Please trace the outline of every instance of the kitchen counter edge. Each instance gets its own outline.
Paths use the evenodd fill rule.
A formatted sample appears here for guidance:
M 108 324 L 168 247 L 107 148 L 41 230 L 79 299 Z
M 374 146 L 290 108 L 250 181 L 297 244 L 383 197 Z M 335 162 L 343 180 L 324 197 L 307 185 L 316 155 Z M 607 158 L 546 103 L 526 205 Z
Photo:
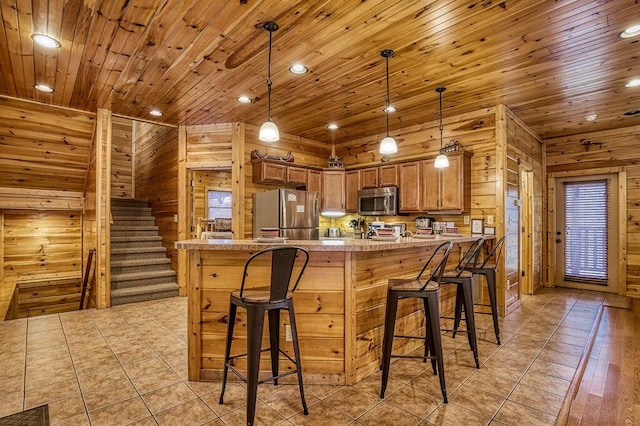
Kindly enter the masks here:
M 471 235 L 473 236 L 449 237 L 438 237 L 434 239 L 402 238 L 397 241 L 382 241 L 364 240 L 288 240 L 283 243 L 262 243 L 251 240 L 233 240 L 228 239 L 212 240 L 193 239 L 175 242 L 175 248 L 179 249 L 194 250 L 260 250 L 269 247 L 284 245 L 300 246 L 310 251 L 331 251 L 336 252 L 359 251 L 376 251 L 430 246 L 437 245 L 445 241 L 456 243 L 472 242 L 482 235 Z M 483 236 L 488 239 L 492 239 L 496 236 Z

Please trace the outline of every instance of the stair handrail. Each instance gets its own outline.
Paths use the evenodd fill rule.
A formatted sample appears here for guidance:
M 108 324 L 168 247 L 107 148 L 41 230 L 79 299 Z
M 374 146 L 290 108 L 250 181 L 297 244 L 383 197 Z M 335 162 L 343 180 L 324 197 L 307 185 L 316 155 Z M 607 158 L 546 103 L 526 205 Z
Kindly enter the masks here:
M 88 254 L 87 263 L 84 276 L 83 278 L 80 301 L 79 310 L 85 309 L 85 299 L 87 291 L 88 283 L 91 275 L 91 271 L 93 264 L 93 259 L 96 252 L 96 249 L 91 249 Z

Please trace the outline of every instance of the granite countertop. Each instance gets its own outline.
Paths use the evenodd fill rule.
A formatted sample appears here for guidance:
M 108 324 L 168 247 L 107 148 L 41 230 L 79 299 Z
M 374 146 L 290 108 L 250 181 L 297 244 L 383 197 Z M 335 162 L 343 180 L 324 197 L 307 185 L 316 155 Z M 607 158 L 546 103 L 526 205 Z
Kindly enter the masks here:
M 223 239 L 219 240 L 189 240 L 177 241 L 174 246 L 178 249 L 197 250 L 260 250 L 270 246 L 285 245 L 293 245 L 302 247 L 311 251 L 332 251 L 336 252 L 357 251 L 376 251 L 438 245 L 442 242 L 450 240 L 455 243 L 461 243 L 473 241 L 480 236 L 462 236 L 456 237 L 438 236 L 434 239 L 420 239 L 412 237 L 403 237 L 393 241 L 378 241 L 366 239 L 304 240 L 287 240 L 283 242 L 259 242 L 250 239 L 242 240 Z M 495 236 L 484 236 L 489 239 Z

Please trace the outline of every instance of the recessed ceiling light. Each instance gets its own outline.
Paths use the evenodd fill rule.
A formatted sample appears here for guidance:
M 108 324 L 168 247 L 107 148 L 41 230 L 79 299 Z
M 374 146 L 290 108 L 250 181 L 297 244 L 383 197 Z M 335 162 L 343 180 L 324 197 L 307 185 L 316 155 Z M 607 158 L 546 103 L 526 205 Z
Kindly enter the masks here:
M 300 75 L 304 74 L 308 72 L 308 68 L 302 64 L 296 63 L 289 67 L 290 72 L 294 74 Z
M 149 111 L 149 114 L 158 117 L 163 115 L 162 112 L 156 109 L 153 109 Z
M 245 95 L 240 95 L 242 96 L 237 97 L 237 101 L 244 104 L 247 104 L 252 102 L 251 98 Z
M 622 32 L 619 35 L 620 38 L 628 38 L 633 37 L 640 34 L 640 25 L 635 25 L 627 28 Z
M 33 86 L 36 90 L 47 93 L 51 93 L 55 90 L 51 87 L 47 85 L 43 84 L 37 84 Z
M 397 111 L 396 107 L 395 107 L 392 105 L 388 105 L 387 107 L 383 108 L 383 112 L 393 113 Z
M 340 127 L 335 123 L 331 123 L 329 124 L 328 124 L 327 128 L 330 130 L 336 130 Z
M 589 122 L 595 121 L 597 117 L 597 114 L 593 113 L 591 114 L 589 114 L 585 115 L 584 119 Z
M 625 86 L 628 87 L 636 87 L 640 86 L 640 78 L 636 78 L 629 81 Z
M 51 48 L 59 48 L 61 47 L 61 43 L 55 39 L 49 36 L 42 34 L 32 34 L 32 39 L 38 44 L 44 47 Z
M 624 85 L 627 87 L 636 87 L 640 86 L 640 78 L 633 78 L 635 79 L 631 80 L 626 84 Z

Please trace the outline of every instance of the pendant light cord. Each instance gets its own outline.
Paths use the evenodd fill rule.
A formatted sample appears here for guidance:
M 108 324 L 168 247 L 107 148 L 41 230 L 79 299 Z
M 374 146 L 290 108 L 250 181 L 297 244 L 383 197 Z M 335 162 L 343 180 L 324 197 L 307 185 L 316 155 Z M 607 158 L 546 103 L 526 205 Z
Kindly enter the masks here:
M 271 121 L 271 104 L 270 99 L 272 83 L 271 76 L 271 66 L 272 44 L 272 37 L 273 31 L 269 31 L 269 40 L 268 63 L 268 73 L 267 78 L 268 100 L 268 121 Z
M 440 117 L 439 124 L 440 138 L 441 146 L 440 151 L 442 151 L 443 145 L 443 129 L 442 108 L 442 92 L 446 89 L 444 88 L 439 88 L 439 113 Z
M 386 59 L 386 104 L 385 108 L 386 116 L 386 131 L 387 129 L 386 135 L 388 138 L 389 134 L 389 113 L 390 97 L 389 92 L 390 94 L 389 83 L 389 58 L 388 56 L 384 59 Z

